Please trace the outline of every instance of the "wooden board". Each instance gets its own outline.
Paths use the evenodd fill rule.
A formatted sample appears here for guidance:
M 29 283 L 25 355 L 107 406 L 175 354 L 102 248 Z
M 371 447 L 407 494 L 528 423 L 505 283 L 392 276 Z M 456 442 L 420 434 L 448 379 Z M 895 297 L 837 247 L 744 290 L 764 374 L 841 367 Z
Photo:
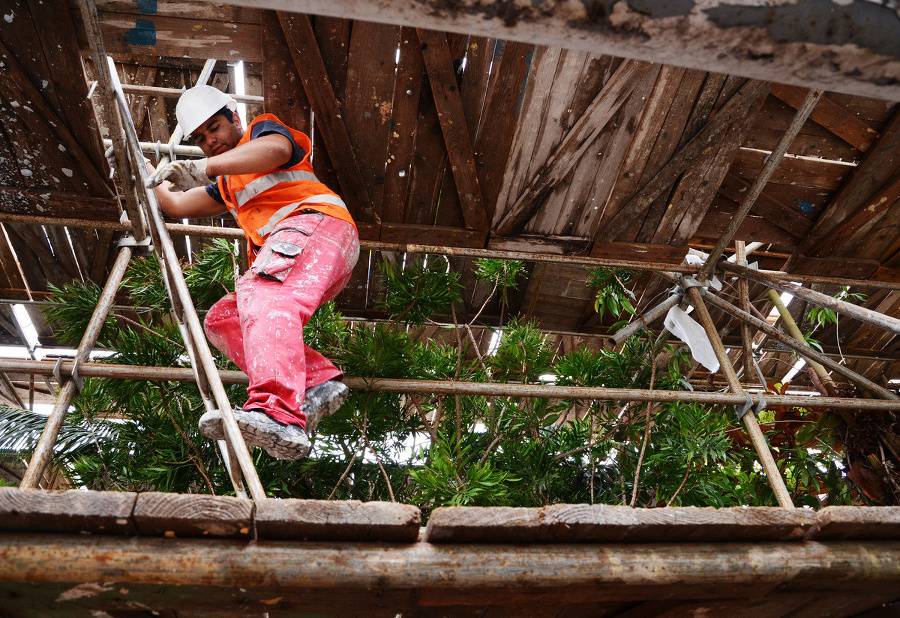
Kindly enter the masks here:
M 374 209 L 380 214 L 385 178 L 385 170 L 388 142 L 391 131 L 391 115 L 395 76 L 394 67 L 400 32 L 399 27 L 363 22 L 355 22 L 352 29 L 348 52 L 347 78 L 343 100 L 343 119 Z M 345 156 L 335 154 L 335 149 L 330 149 L 334 156 Z
M 419 47 L 419 40 L 414 28 L 402 28 L 400 32 L 399 58 L 393 100 L 390 139 L 389 137 L 381 215 L 385 222 L 402 222 L 412 170 L 412 157 L 417 135 L 417 115 L 423 82 L 424 63 Z
M 308 135 L 311 131 L 311 106 L 299 76 L 276 13 L 272 11 L 262 11 L 261 16 L 261 31 L 263 43 L 263 82 L 262 86 L 266 112 L 273 114 L 289 126 Z
M 448 155 L 448 164 L 452 172 L 459 203 L 462 210 L 467 228 L 483 231 L 487 230 L 488 225 L 473 155 L 471 138 L 464 120 L 465 114 L 456 79 L 449 45 L 445 34 L 426 30 L 419 30 L 418 35 Z
M 473 247 L 480 248 L 484 247 L 486 232 L 458 228 L 421 225 L 383 223 L 381 230 L 381 242 L 461 247 Z
M 114 2 L 109 10 L 101 7 L 99 11 L 100 24 L 107 53 L 114 55 L 143 55 L 177 57 L 209 57 L 260 63 L 263 59 L 258 10 L 237 9 L 231 10 L 213 6 L 205 11 L 198 10 L 203 4 L 192 5 L 190 13 L 182 10 L 177 3 L 156 3 Z M 74 8 L 71 13 L 79 38 L 79 46 L 82 51 L 89 51 L 80 12 Z M 221 20 L 209 19 L 210 11 L 225 11 Z M 139 8 L 152 7 L 157 10 L 141 12 Z M 225 13 L 239 16 L 234 18 L 226 17 Z M 161 12 L 158 7 L 170 8 Z
M 545 209 L 553 220 L 557 220 L 564 191 L 556 191 L 570 175 L 602 131 L 617 114 L 619 110 L 630 97 L 635 87 L 642 83 L 651 66 L 647 63 L 625 61 L 618 66 L 616 70 L 580 117 L 569 126 L 564 123 L 557 142 L 540 167 L 534 170 L 514 202 L 510 203 L 503 219 L 496 226 L 500 234 L 516 233 L 539 209 Z M 591 72 L 591 61 L 589 57 L 584 68 L 589 80 L 595 78 Z M 596 168 L 598 156 L 589 156 L 590 166 Z
M 527 77 L 529 73 L 535 48 L 531 45 L 515 42 L 498 41 L 493 51 L 494 66 L 485 103 L 484 117 L 489 120 L 480 128 L 474 147 L 474 154 L 482 187 L 486 211 L 490 220 L 494 219 L 498 196 L 501 191 L 503 177 L 519 116 Z
M 854 169 L 852 165 L 841 162 L 831 162 L 826 160 L 810 158 L 799 158 L 786 156 L 778 166 L 770 178 L 769 183 L 777 185 L 781 184 L 806 186 L 833 191 L 838 190 Z M 741 148 L 729 172 L 751 182 L 758 176 L 768 155 L 768 152 Z
M 435 509 L 429 520 L 423 540 L 433 543 L 522 542 L 604 543 L 637 542 L 741 541 L 799 541 L 815 525 L 815 515 L 811 511 L 783 509 L 771 507 L 735 508 L 691 508 L 641 509 L 603 505 L 554 505 L 538 509 L 503 507 L 488 508 L 446 507 Z
M 74 490 L 57 492 L 0 487 L 0 530 L 9 531 L 30 532 L 35 531 L 79 534 L 83 533 L 100 534 L 134 534 L 136 529 L 131 516 L 138 494 L 127 492 L 102 492 Z
M 384 502 L 289 500 L 268 500 L 258 503 L 255 518 L 257 533 L 260 539 L 284 539 L 330 541 L 376 541 L 410 543 L 418 539 L 422 517 L 416 506 Z
M 224 496 L 215 496 L 196 494 L 176 494 L 149 492 L 139 494 L 134 509 L 134 523 L 139 533 L 146 536 L 185 537 L 199 537 L 204 536 L 234 538 L 250 538 L 252 529 L 253 502 L 247 499 Z
M 827 96 L 823 96 L 810 115 L 810 119 L 839 137 L 852 146 L 861 151 L 866 151 L 878 136 L 878 132 Z M 775 85 L 770 93 L 794 109 L 799 109 L 808 93 L 808 89 L 784 85 Z
M 319 130 L 329 151 L 342 153 L 340 157 L 330 159 L 337 172 L 341 187 L 341 194 L 353 215 L 373 222 L 377 220 L 372 201 L 362 174 L 359 162 L 354 155 L 352 143 L 343 118 L 342 107 L 334 91 L 310 23 L 305 15 L 279 13 L 278 16 L 306 94 L 317 117 L 316 126 Z
M 835 540 L 892 539 L 900 539 L 900 507 L 872 507 L 830 506 L 816 512 L 816 525 L 808 535 L 807 539 L 820 541 Z

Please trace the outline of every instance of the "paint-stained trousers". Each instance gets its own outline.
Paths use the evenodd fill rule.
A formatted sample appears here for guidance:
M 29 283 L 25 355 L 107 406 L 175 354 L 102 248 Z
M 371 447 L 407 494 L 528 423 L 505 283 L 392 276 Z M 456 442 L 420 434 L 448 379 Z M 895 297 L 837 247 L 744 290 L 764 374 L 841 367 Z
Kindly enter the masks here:
M 248 272 L 236 283 L 236 294 L 228 294 L 211 308 L 204 321 L 208 339 L 249 376 L 248 398 L 244 409 L 260 409 L 281 423 L 305 426 L 305 415 L 300 411 L 306 389 L 343 375 L 331 361 L 303 343 L 303 329 L 317 308 L 335 297 L 347 283 L 359 255 L 359 241 L 355 226 L 340 219 L 308 211 L 284 219 L 275 226 Z

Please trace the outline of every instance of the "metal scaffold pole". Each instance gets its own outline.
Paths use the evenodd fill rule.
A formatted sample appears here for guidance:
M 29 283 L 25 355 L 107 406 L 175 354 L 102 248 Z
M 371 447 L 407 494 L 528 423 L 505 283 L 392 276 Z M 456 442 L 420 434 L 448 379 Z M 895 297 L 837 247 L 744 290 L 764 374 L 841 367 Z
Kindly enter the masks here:
M 80 5 L 87 32 L 98 80 L 104 93 L 116 103 L 119 114 L 109 114 L 114 147 L 121 177 L 130 177 L 130 170 L 134 172 L 136 181 L 133 186 L 138 198 L 145 208 L 150 232 L 173 309 L 173 313 L 184 340 L 195 376 L 207 409 L 217 408 L 222 414 L 227 446 L 223 451 L 223 457 L 239 496 L 244 494 L 240 477 L 242 473 L 254 501 L 266 500 L 266 495 L 233 414 L 232 408 L 216 367 L 182 273 L 179 261 L 154 193 L 143 188 L 149 175 L 143 160 L 139 139 L 130 115 L 130 111 L 114 67 L 106 56 L 94 0 L 81 0 Z M 210 78 L 215 62 L 208 60 L 198 81 L 202 84 Z M 180 139 L 180 127 L 176 127 L 171 141 L 176 144 Z

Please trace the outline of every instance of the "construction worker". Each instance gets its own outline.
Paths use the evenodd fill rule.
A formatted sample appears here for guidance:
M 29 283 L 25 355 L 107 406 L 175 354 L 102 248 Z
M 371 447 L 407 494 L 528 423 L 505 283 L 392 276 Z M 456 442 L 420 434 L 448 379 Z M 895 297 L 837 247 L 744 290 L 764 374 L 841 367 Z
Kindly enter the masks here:
M 208 158 L 173 161 L 152 172 L 149 181 L 163 210 L 173 218 L 203 218 L 230 212 L 246 235 L 252 265 L 236 284 L 236 294 L 228 294 L 212 307 L 204 320 L 208 339 L 239 366 L 250 378 L 247 403 L 233 411 L 247 445 L 264 448 L 273 457 L 293 460 L 306 456 L 310 448 L 309 438 L 321 418 L 334 412 L 349 395 L 340 370 L 329 360 L 303 343 L 303 327 L 317 308 L 334 297 L 346 285 L 359 254 L 359 242 L 355 224 L 341 198 L 315 178 L 309 159 L 312 144 L 307 136 L 284 125 L 272 114 L 259 115 L 244 131 L 233 98 L 210 86 L 197 86 L 182 93 L 176 108 L 178 123 Z M 221 413 L 213 410 L 200 417 L 200 431 L 210 439 L 225 439 Z

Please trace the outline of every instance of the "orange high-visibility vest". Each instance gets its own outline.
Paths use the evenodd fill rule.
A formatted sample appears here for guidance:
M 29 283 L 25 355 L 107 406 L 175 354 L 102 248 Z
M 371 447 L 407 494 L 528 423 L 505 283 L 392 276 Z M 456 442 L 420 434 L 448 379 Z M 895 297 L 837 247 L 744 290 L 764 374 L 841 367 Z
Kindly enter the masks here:
M 251 122 L 237 146 L 250 142 L 253 125 L 263 120 L 271 120 L 283 125 L 288 129 L 296 142 L 306 153 L 300 162 L 288 169 L 277 169 L 261 173 L 220 176 L 217 181 L 219 190 L 229 210 L 247 237 L 251 258 L 255 256 L 256 249 L 264 244 L 266 237 L 280 220 L 300 210 L 311 209 L 355 224 L 346 206 L 341 198 L 315 177 L 309 158 L 312 147 L 310 140 L 306 135 L 287 126 L 271 114 L 262 114 Z

